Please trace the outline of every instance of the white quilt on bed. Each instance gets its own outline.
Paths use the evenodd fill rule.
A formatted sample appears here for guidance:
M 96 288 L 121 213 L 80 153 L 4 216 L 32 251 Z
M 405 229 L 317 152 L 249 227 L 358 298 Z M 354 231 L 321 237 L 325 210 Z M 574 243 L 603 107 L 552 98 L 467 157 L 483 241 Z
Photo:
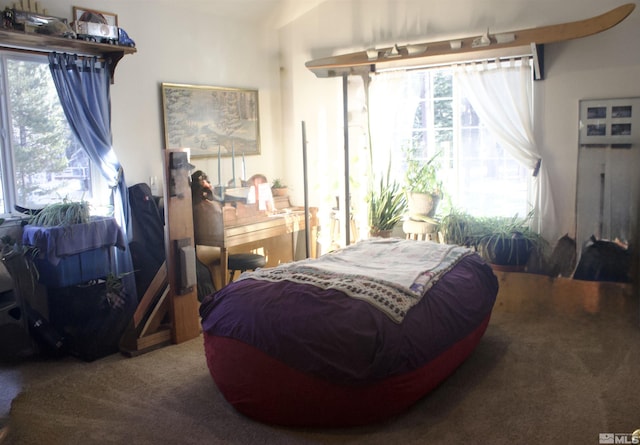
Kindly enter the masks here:
M 322 256 L 317 259 L 309 259 L 280 265 L 274 268 L 267 268 L 243 274 L 239 279 L 254 279 L 272 281 L 286 280 L 301 283 L 306 283 L 325 289 L 337 289 L 354 298 L 365 300 L 388 315 L 396 322 L 401 322 L 408 310 L 419 301 L 425 293 L 437 280 L 465 256 L 473 253 L 470 249 L 459 246 L 412 240 L 373 238 Z

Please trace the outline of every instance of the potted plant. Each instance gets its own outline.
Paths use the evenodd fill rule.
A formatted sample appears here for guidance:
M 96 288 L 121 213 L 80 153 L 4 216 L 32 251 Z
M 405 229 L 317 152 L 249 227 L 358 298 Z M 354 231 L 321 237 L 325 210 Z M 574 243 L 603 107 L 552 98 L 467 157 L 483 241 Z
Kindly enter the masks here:
M 475 248 L 475 236 L 478 232 L 478 222 L 476 218 L 465 212 L 454 208 L 446 215 L 441 219 L 438 230 L 442 233 L 445 243 L 450 244 L 455 244 L 463 246 Z
M 497 269 L 517 271 L 524 269 L 532 253 L 536 254 L 537 258 L 543 259 L 548 244 L 540 234 L 530 229 L 529 224 L 532 214 L 527 215 L 524 219 L 516 215 L 512 217 L 476 217 L 461 211 L 454 210 L 442 219 L 440 227 L 446 243 L 463 245 L 475 249 L 488 262 Z
M 484 233 L 477 235 L 477 246 L 483 257 L 493 265 L 506 270 L 524 270 L 533 251 L 541 258 L 547 245 L 543 237 L 528 226 L 532 215 L 530 213 L 527 217 L 521 218 L 516 215 L 512 217 L 488 217 L 483 219 Z
M 277 178 L 273 180 L 271 190 L 272 188 L 272 195 L 275 196 L 287 196 L 288 194 L 288 186 L 287 186 L 278 178 Z
M 85 201 L 72 201 L 66 198 L 62 202 L 50 204 L 39 210 L 34 213 L 29 220 L 29 224 L 42 227 L 65 226 L 76 224 L 83 224 L 89 222 L 90 216 L 89 203 Z
M 368 218 L 370 233 L 371 236 L 389 237 L 394 227 L 401 221 L 406 209 L 406 198 L 399 183 L 394 180 L 390 180 L 388 176 L 380 178 L 379 183 L 371 187 L 367 195 L 368 209 Z
M 405 182 L 409 212 L 411 218 L 420 220 L 426 217 L 433 218 L 436 212 L 438 204 L 443 195 L 442 188 L 442 182 L 438 177 L 438 159 L 441 153 L 440 151 L 426 161 L 418 159 L 415 148 L 407 151 L 405 155 L 406 159 Z

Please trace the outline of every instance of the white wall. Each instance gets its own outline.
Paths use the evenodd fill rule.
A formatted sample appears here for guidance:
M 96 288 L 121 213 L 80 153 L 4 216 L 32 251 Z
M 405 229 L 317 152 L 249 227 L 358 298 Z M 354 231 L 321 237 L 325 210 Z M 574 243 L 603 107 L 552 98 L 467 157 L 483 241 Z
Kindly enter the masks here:
M 577 175 L 579 101 L 583 99 L 640 97 L 640 52 L 636 44 L 640 41 L 640 8 L 636 8 L 629 17 L 611 30 L 579 40 L 551 45 L 546 48 L 547 79 L 540 84 L 543 100 L 539 111 L 540 141 L 550 171 L 562 233 L 574 234 Z M 607 5 L 616 6 L 617 2 L 606 2 Z
M 280 30 L 283 73 L 284 145 L 292 163 L 288 167 L 293 170 L 300 163 L 296 156 L 299 149 L 299 121 L 306 121 L 311 160 L 310 182 L 317 184 L 326 177 L 327 170 L 339 174 L 342 155 L 342 88 L 340 79 L 318 79 L 304 67 L 305 61 L 391 43 L 424 42 L 482 34 L 489 27 L 492 32 L 502 32 L 579 20 L 595 16 L 621 5 L 624 1 L 545 0 L 532 2 L 528 0 L 453 0 L 449 1 L 371 0 L 328 0 L 320 6 Z M 578 104 L 580 99 L 640 96 L 640 53 L 637 47 L 640 37 L 640 7 L 636 9 L 628 18 L 612 29 L 597 35 L 573 41 L 547 45 L 545 58 L 546 80 L 536 83 L 537 117 L 537 138 L 550 172 L 558 219 L 557 233 L 575 235 L 575 206 L 578 141 Z M 295 190 L 302 190 L 302 178 L 297 176 L 290 179 Z M 321 195 L 317 195 L 310 200 L 321 201 Z

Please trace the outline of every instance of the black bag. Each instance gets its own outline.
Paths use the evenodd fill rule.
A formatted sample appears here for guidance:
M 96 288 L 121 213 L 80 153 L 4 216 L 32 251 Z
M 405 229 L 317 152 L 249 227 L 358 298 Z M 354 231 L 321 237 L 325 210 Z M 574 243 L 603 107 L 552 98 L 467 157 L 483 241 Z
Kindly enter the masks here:
M 630 273 L 632 258 L 630 251 L 617 243 L 609 241 L 597 240 L 593 235 L 590 240 L 584 248 L 573 278 L 582 280 L 595 281 L 630 282 L 631 280 Z
M 28 305 L 25 305 L 26 315 L 29 329 L 29 333 L 35 342 L 41 355 L 49 357 L 59 357 L 67 354 L 67 343 L 66 338 L 39 313 Z
M 142 298 L 148 287 L 165 260 L 164 220 L 148 185 L 143 182 L 129 187 L 129 200 L 131 209 L 132 225 L 131 241 L 129 245 L 133 266 L 135 273 L 136 287 L 138 298 Z

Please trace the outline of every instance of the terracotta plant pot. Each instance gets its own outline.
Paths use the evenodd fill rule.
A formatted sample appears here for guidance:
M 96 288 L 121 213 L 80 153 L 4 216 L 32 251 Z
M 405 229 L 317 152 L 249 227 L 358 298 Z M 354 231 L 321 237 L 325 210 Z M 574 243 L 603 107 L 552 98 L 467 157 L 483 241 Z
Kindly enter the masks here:
M 272 195 L 275 196 L 287 196 L 288 194 L 288 187 L 284 187 L 282 188 L 272 188 Z
M 393 231 L 394 230 L 383 230 L 371 229 L 370 231 L 370 235 L 371 237 L 375 237 L 390 238 Z
M 430 217 L 434 217 L 440 199 L 439 197 L 431 194 L 412 192 L 407 192 L 407 200 L 409 216 L 414 216 L 418 219 L 425 216 Z

